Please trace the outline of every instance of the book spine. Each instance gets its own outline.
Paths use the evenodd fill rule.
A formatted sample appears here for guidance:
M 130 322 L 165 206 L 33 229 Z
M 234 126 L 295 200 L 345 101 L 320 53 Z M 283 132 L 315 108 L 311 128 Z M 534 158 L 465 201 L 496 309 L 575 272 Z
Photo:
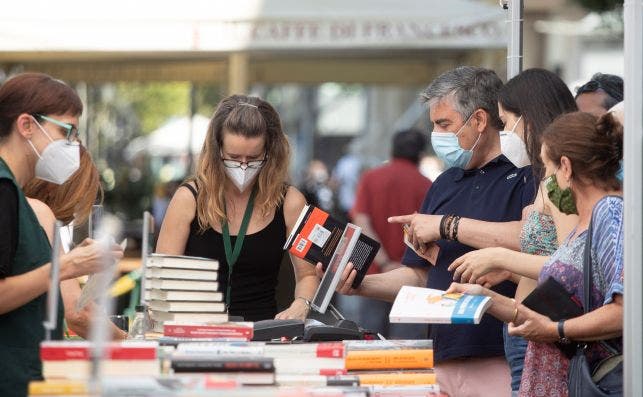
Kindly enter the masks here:
M 435 373 L 401 373 L 387 374 L 363 374 L 357 375 L 360 381 L 360 385 L 429 385 L 437 383 Z
M 425 369 L 433 367 L 433 350 L 412 349 L 414 350 L 382 350 L 360 351 L 349 351 L 346 356 L 346 369 L 350 370 L 369 369 Z
M 195 344 L 183 344 L 179 346 L 176 352 L 176 355 L 198 356 L 211 356 L 215 355 L 218 356 L 237 357 L 260 356 L 264 356 L 264 351 L 262 346 L 240 346 L 221 344 L 203 346 L 197 343 Z
M 89 392 L 85 382 L 71 381 L 65 381 L 63 380 L 54 382 L 50 381 L 30 381 L 28 388 L 28 393 L 30 396 L 45 395 L 85 395 Z
M 250 360 L 246 361 L 240 360 L 231 361 L 223 360 L 173 360 L 171 363 L 171 367 L 176 373 L 189 372 L 274 372 L 274 366 L 271 361 L 267 361 L 263 360 L 259 361 L 255 360 Z
M 40 356 L 41 360 L 57 361 L 66 360 L 88 360 L 90 357 L 90 347 L 41 347 L 40 352 Z M 105 352 L 105 358 L 116 360 L 145 360 L 157 358 L 157 349 L 152 347 L 148 348 L 118 347 L 108 347 Z
M 345 348 L 344 344 L 340 342 L 341 343 L 319 343 L 317 347 L 316 357 L 325 358 L 333 358 L 344 357 L 345 352 Z
M 243 338 L 249 340 L 251 340 L 253 336 L 253 328 L 249 327 L 214 326 L 202 326 L 164 325 L 163 331 L 164 336 L 176 337 L 201 338 Z

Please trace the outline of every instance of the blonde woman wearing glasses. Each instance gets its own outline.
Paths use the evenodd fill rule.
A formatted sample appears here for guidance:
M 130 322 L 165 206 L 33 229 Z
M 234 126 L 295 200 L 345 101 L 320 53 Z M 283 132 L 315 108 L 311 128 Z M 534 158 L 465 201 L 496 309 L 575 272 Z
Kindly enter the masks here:
M 256 97 L 233 95 L 222 100 L 217 107 L 210 123 L 197 169 L 197 173 L 178 189 L 171 201 L 161 227 L 157 248 L 159 253 L 208 257 L 219 261 L 219 291 L 223 292 L 230 316 L 242 316 L 247 322 L 275 318 L 304 319 L 308 314 L 310 302 L 319 283 L 313 266 L 297 258 L 291 257 L 294 267 L 296 282 L 294 299 L 287 309 L 278 313 L 275 299 L 279 269 L 284 253 L 282 249 L 286 239 L 306 202 L 304 196 L 295 188 L 287 184 L 290 149 L 277 112 L 269 103 Z

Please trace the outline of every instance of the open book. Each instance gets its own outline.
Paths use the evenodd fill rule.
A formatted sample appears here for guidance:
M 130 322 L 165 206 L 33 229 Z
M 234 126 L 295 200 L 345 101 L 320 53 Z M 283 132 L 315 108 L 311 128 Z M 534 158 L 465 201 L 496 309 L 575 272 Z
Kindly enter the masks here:
M 395 300 L 389 315 L 390 323 L 422 323 L 445 324 L 479 324 L 482 316 L 491 304 L 491 297 L 456 293 L 448 294 L 444 291 L 433 289 L 408 286 L 402 286 Z
M 100 272 L 90 275 L 87 281 L 81 290 L 81 294 L 76 304 L 76 311 L 83 309 L 88 304 L 97 298 L 101 293 L 105 293 L 116 272 L 116 263 L 113 263 L 107 268 Z M 120 245 L 124 252 L 126 250 L 127 239 L 123 239 L 119 245 Z
M 347 224 L 334 218 L 324 211 L 312 205 L 306 205 L 302 210 L 296 223 L 283 248 L 288 250 L 293 255 L 314 264 L 320 261 L 326 270 L 337 250 L 346 228 Z M 352 287 L 358 287 L 381 246 L 378 242 L 362 233 L 360 228 L 356 228 L 355 243 L 347 247 L 348 262 L 352 262 L 353 266 L 358 272 Z

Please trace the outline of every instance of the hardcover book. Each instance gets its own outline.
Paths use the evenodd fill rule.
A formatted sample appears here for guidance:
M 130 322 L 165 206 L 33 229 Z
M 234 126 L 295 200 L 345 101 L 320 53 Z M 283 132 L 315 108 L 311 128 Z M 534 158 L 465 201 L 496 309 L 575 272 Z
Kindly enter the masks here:
M 180 269 L 161 267 L 149 267 L 146 271 L 146 276 L 151 278 L 172 279 L 193 280 L 197 280 L 208 281 L 206 280 L 216 281 L 218 277 L 218 271 L 209 271 L 185 269 Z
M 233 338 L 248 341 L 252 339 L 253 335 L 253 324 L 250 322 L 234 322 L 219 324 L 209 324 L 166 322 L 163 326 L 163 332 L 164 336 L 191 338 L 200 338 L 211 339 L 218 338 L 229 339 Z
M 171 290 L 151 289 L 147 289 L 145 292 L 145 300 L 180 301 L 196 301 L 219 302 L 223 302 L 223 294 L 220 292 L 194 291 Z
M 150 289 L 171 290 L 200 291 L 217 291 L 218 287 L 218 282 L 214 281 L 188 280 L 165 279 L 157 278 L 147 278 L 145 286 Z
M 443 291 L 434 289 L 408 286 L 402 286 L 393 304 L 389 317 L 390 323 L 423 323 L 446 324 L 479 324 L 483 315 L 492 302 L 488 296 L 463 294 L 447 294 Z
M 177 312 L 194 312 L 198 313 L 209 312 L 224 312 L 226 308 L 224 303 L 220 302 L 183 301 L 168 301 L 152 300 L 148 302 L 150 308 L 154 311 Z
M 539 285 L 523 300 L 522 304 L 531 309 L 550 318 L 553 321 L 557 321 L 577 317 L 583 314 L 582 304 L 574 299 L 572 294 L 569 293 L 560 283 L 550 276 L 546 281 Z
M 188 269 L 199 270 L 218 270 L 220 264 L 215 260 L 206 258 L 180 255 L 171 255 L 155 253 L 148 256 L 146 266 L 149 268 L 157 267 L 164 268 Z
M 337 249 L 347 224 L 334 218 L 326 212 L 312 205 L 306 205 L 303 209 L 284 246 L 293 255 L 314 264 L 321 262 L 325 270 L 328 266 Z M 380 243 L 365 235 L 361 231 L 356 242 L 349 252 L 349 260 L 357 271 L 357 275 L 352 287 L 359 286 L 380 247 Z

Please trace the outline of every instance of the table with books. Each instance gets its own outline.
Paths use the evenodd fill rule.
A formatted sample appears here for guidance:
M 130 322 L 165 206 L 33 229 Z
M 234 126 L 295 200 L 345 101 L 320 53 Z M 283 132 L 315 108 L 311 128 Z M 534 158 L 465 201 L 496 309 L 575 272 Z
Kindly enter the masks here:
M 46 341 L 40 346 L 44 380 L 29 384 L 29 395 L 92 395 L 123 396 L 127 395 L 174 396 L 221 395 L 242 396 L 328 396 L 332 395 L 371 396 L 434 396 L 439 394 L 433 367 L 433 348 L 431 340 L 350 340 L 334 342 L 300 342 L 295 340 L 255 341 L 255 323 L 229 321 L 221 291 L 217 292 L 218 262 L 201 258 L 152 254 L 147 260 L 144 284 L 144 298 L 147 304 L 150 331 L 143 340 L 130 340 L 106 343 L 100 350 L 90 341 Z

